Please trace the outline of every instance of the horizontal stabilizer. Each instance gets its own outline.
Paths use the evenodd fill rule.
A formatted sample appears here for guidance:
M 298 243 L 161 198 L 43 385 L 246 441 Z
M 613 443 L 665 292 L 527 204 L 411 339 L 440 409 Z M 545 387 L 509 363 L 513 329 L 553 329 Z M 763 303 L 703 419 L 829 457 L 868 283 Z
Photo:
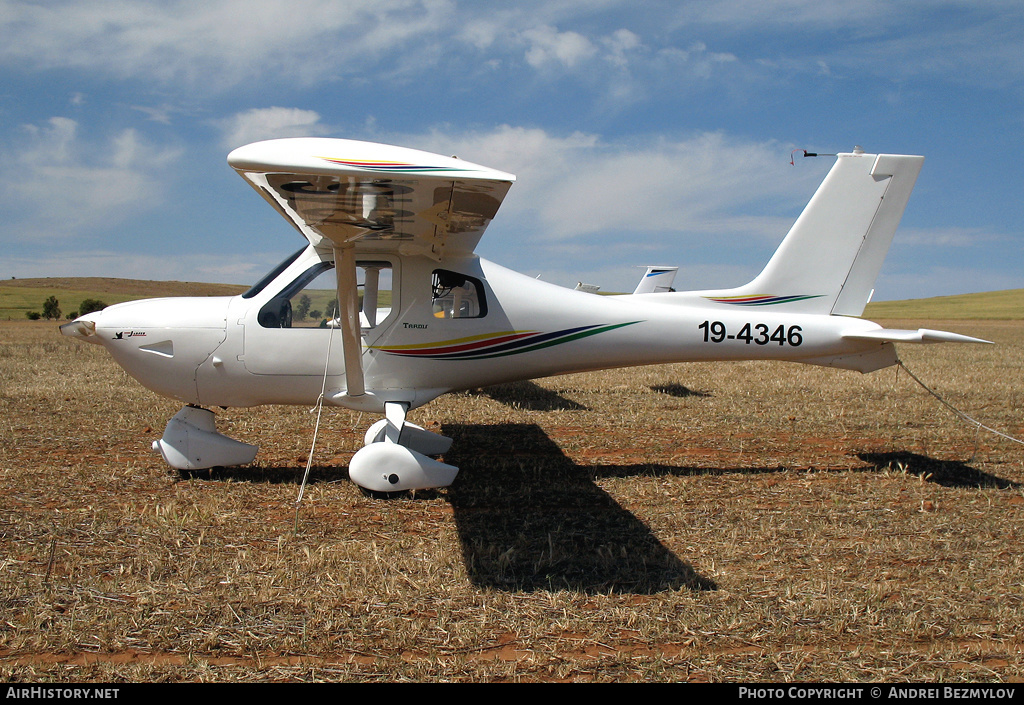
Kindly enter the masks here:
M 842 334 L 842 338 L 846 340 L 857 340 L 887 342 L 930 343 L 940 343 L 951 342 L 993 344 L 990 341 L 944 331 L 925 329 L 910 330 L 902 329 L 883 329 L 868 331 L 860 331 Z

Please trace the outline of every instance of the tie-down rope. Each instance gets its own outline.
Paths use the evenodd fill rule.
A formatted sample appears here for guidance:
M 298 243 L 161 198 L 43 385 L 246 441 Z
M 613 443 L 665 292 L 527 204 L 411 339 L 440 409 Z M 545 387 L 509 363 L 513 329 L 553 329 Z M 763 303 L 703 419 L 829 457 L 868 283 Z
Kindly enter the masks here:
M 328 374 L 331 350 L 333 341 L 334 326 L 328 326 L 330 329 L 321 391 L 315 405 L 309 413 L 317 412 L 312 441 L 304 474 L 295 506 L 294 534 L 297 533 L 299 510 L 304 494 L 305 489 L 311 469 L 321 418 Z
M 992 428 L 978 421 L 955 407 L 930 388 L 920 379 L 904 364 L 902 360 L 897 359 L 897 365 L 901 368 L 926 391 L 960 418 L 974 425 L 991 433 L 1024 446 L 1024 440 L 1019 439 Z

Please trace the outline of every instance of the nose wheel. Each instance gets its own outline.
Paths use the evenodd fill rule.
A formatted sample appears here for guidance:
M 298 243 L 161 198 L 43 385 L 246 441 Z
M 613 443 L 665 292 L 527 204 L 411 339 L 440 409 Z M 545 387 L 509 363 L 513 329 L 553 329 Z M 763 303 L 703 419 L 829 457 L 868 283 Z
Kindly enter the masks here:
M 372 426 L 365 436 L 367 444 L 354 455 L 349 466 L 349 478 L 370 496 L 388 496 L 413 490 L 447 487 L 453 482 L 459 469 L 428 456 L 444 453 L 451 446 L 451 439 L 431 433 L 405 420 L 409 405 L 404 402 L 386 402 L 385 407 L 385 419 Z

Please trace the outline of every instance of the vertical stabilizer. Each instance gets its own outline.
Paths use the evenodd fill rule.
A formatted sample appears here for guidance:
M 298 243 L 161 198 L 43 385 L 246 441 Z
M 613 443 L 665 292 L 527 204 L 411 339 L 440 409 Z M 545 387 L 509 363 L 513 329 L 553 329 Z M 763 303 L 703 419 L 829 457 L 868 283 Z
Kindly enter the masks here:
M 784 301 L 786 311 L 858 316 L 863 312 L 924 160 L 919 156 L 865 154 L 859 151 L 837 155 L 837 161 L 763 271 L 748 285 L 723 293 L 722 299 Z

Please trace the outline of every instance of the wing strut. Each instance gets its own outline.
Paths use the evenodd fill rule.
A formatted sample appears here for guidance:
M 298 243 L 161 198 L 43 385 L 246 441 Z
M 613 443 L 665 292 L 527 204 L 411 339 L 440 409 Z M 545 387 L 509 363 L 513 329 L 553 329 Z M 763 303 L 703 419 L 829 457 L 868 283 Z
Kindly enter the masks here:
M 335 266 L 337 281 L 338 307 L 338 317 L 341 330 L 347 389 L 346 395 L 350 397 L 364 396 L 365 386 L 361 361 L 362 349 L 356 269 L 355 248 L 351 243 L 343 246 L 334 248 Z

